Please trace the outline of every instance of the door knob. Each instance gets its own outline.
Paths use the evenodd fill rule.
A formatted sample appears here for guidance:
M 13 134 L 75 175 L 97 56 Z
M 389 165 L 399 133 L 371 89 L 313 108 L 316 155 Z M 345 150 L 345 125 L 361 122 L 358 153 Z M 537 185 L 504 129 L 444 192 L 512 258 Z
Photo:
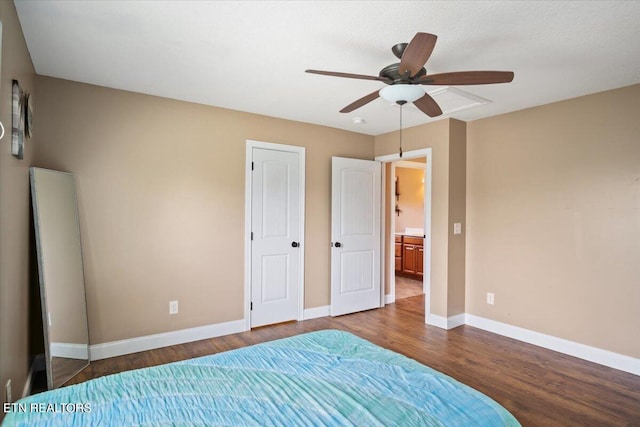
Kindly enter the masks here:
M 291 244 L 291 246 L 295 248 L 298 247 L 299 247 L 299 243 L 294 241 Z
M 338 248 L 342 247 L 342 244 L 339 242 L 337 242 L 333 245 Z

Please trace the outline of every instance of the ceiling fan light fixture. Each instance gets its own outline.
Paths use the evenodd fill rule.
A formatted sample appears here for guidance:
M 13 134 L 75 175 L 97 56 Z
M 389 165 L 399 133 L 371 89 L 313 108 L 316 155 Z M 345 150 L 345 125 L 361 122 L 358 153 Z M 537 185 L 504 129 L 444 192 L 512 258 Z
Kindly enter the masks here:
M 437 36 L 428 33 L 418 32 L 409 43 L 400 43 L 391 48 L 395 56 L 399 58 L 400 62 L 389 65 L 383 68 L 377 76 L 318 70 L 305 70 L 309 73 L 325 75 L 338 77 L 380 81 L 389 85 L 383 89 L 377 90 L 358 99 L 340 110 L 340 113 L 349 113 L 381 97 L 385 100 L 401 106 L 408 103 L 412 104 L 419 110 L 430 117 L 437 117 L 443 115 L 443 110 L 436 100 L 421 86 L 426 85 L 444 86 L 461 85 L 480 85 L 511 82 L 514 77 L 513 71 L 464 71 L 427 74 L 425 66 L 435 47 Z
M 379 91 L 379 95 L 384 99 L 390 102 L 396 103 L 399 101 L 404 101 L 410 103 L 415 101 L 424 96 L 425 92 L 423 88 L 419 86 L 408 84 L 396 84 L 385 87 Z

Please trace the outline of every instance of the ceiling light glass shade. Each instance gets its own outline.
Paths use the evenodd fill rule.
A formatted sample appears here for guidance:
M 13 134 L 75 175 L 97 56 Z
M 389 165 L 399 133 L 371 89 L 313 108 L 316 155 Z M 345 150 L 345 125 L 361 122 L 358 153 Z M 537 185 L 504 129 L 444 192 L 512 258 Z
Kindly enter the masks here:
M 396 102 L 400 101 L 413 102 L 425 95 L 424 89 L 420 86 L 407 84 L 396 84 L 385 87 L 379 91 L 379 95 L 384 99 L 390 102 Z

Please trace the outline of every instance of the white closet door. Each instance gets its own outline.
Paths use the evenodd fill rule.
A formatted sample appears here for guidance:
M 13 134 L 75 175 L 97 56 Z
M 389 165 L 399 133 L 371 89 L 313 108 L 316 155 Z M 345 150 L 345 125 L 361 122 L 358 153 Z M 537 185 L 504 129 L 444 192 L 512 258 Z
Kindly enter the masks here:
M 252 298 L 251 327 L 255 327 L 297 319 L 300 287 L 299 262 L 301 254 L 300 239 L 300 218 L 299 187 L 299 153 L 257 148 L 253 148 L 252 159 L 253 163 L 252 182 L 252 239 L 251 294 Z

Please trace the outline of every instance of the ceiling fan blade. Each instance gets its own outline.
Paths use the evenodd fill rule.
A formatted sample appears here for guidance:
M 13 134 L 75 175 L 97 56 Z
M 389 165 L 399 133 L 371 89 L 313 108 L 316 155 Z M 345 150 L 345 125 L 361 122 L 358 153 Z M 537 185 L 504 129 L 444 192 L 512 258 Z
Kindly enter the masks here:
M 408 71 L 410 76 L 414 76 L 420 71 L 431 55 L 436 43 L 437 36 L 427 33 L 417 33 L 411 41 L 406 47 L 402 56 L 398 72 L 402 75 Z
M 455 72 L 427 75 L 416 82 L 420 84 L 435 85 L 478 85 L 483 84 L 506 83 L 511 82 L 514 77 L 514 73 L 509 71 L 464 71 L 462 72 Z
M 340 112 L 343 113 L 347 113 L 359 108 L 376 99 L 379 97 L 379 90 L 377 90 L 357 100 L 343 108 Z
M 308 73 L 317 74 L 331 76 L 348 78 L 369 80 L 373 80 L 386 82 L 390 83 L 392 81 L 389 79 L 384 77 L 364 75 L 358 74 L 346 73 L 329 71 L 315 70 L 304 70 Z
M 414 105 L 424 113 L 431 117 L 435 117 L 443 114 L 441 109 L 434 99 L 426 92 L 425 95 L 414 102 Z

